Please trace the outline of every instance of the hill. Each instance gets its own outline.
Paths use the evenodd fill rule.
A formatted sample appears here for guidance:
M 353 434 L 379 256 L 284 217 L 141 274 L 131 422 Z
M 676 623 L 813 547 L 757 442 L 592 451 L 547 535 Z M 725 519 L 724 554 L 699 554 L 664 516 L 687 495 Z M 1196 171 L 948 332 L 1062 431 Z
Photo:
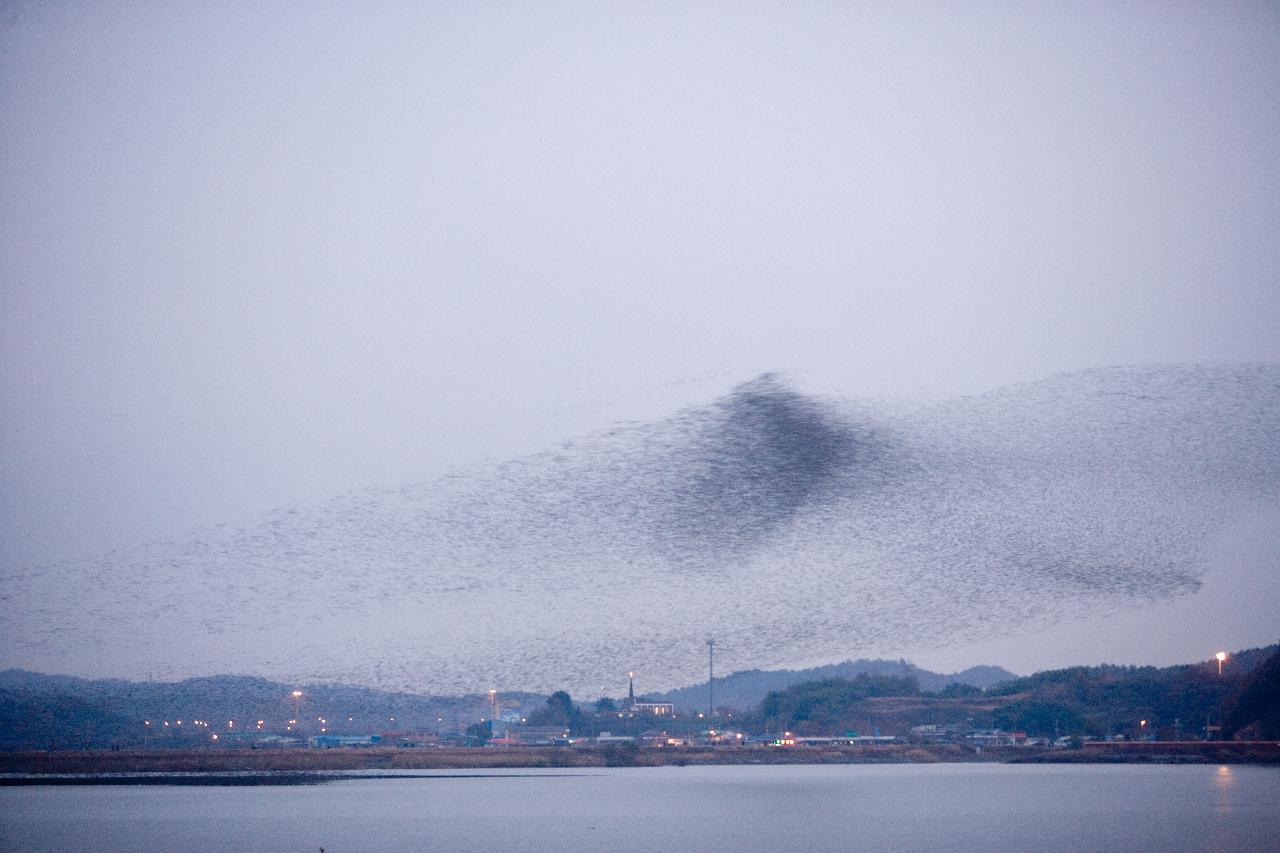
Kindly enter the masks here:
M 1228 711 L 1225 730 L 1227 735 L 1272 740 L 1280 739 L 1280 653 L 1268 659 L 1253 671 L 1232 703 Z
M 214 732 L 225 738 L 246 732 L 304 736 L 321 733 L 361 735 L 393 731 L 426 731 L 461 728 L 491 714 L 488 696 L 433 697 L 344 685 L 315 684 L 296 686 L 245 676 L 216 676 L 172 682 L 134 682 L 122 680 L 91 680 L 11 669 L 0 673 L 0 751 L 116 746 L 189 746 L 207 743 Z M 541 706 L 545 697 L 521 693 L 504 693 L 501 697 L 507 710 L 527 711 Z M 297 688 L 302 694 L 295 699 L 291 693 Z
M 1214 735 L 1236 708 L 1239 727 L 1276 718 L 1275 672 L 1280 668 L 1280 645 L 1234 653 L 1220 676 L 1214 660 L 1165 668 L 1109 666 L 1079 667 L 1048 671 L 998 684 L 987 690 L 947 688 L 939 692 L 924 691 L 908 678 L 860 673 L 853 679 L 831 678 L 797 684 L 766 695 L 748 724 L 767 730 L 792 730 L 805 734 L 831 734 L 846 730 L 904 733 L 913 726 L 932 725 L 984 729 L 996 728 L 1043 736 L 1075 735 L 1101 737 L 1120 734 L 1132 739 L 1150 736 L 1165 740 Z
M 942 674 L 923 669 L 903 660 L 896 661 L 860 659 L 807 669 L 746 670 L 715 678 L 715 700 L 717 708 L 729 708 L 741 711 L 755 708 L 768 693 L 806 682 L 837 678 L 852 679 L 860 675 L 902 677 L 913 679 L 920 690 L 939 691 L 954 683 L 984 689 L 1018 677 L 999 666 L 975 666 L 956 673 Z M 695 685 L 645 696 L 655 701 L 673 703 L 680 713 L 705 711 L 709 696 L 707 681 Z

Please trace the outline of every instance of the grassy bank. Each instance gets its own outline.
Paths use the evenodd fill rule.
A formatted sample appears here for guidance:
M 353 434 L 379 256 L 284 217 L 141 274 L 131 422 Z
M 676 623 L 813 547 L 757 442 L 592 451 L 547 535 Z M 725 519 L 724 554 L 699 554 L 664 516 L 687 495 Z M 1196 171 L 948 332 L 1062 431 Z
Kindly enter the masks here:
M 630 749 L 625 747 L 581 748 L 441 749 L 367 748 L 345 749 L 197 750 L 18 752 L 0 754 L 0 773 L 58 773 L 396 770 L 515 768 L 572 768 L 579 767 L 752 764 L 921 763 L 945 761 L 1002 760 L 995 750 L 979 755 L 961 746 L 884 745 L 863 747 L 774 749 L 762 747 Z
M 0 753 L 0 773 L 58 773 L 227 772 L 274 772 L 536 768 L 587 768 L 633 766 L 764 764 L 930 763 L 945 762 L 1135 762 L 1280 763 L 1280 745 L 1273 743 L 1195 742 L 1158 743 L 1092 744 L 1083 749 L 1029 752 L 1025 749 L 988 749 L 979 753 L 962 745 L 888 745 L 781 749 L 762 746 L 741 747 L 637 749 L 617 746 L 584 748 L 436 749 L 368 748 L 353 749 L 86 751 Z
M 1235 763 L 1280 764 L 1280 743 L 1269 741 L 1140 741 L 1136 742 L 1088 742 L 1079 750 L 1058 750 L 1022 757 L 1019 761 L 1047 763 L 1207 763 L 1230 764 Z

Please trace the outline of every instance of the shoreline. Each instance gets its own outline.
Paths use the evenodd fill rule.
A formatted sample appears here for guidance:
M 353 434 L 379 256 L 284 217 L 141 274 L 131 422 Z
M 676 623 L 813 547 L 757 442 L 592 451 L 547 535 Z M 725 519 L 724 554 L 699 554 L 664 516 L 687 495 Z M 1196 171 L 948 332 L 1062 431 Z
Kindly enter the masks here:
M 198 774 L 202 777 L 218 775 L 228 780 L 204 784 L 291 784 L 279 781 L 289 774 L 324 781 L 327 774 L 367 771 L 545 769 L 728 765 L 1000 763 L 1027 764 L 1067 763 L 1258 764 L 1280 765 L 1280 742 L 1187 742 L 1091 743 L 1080 749 L 1034 750 L 1019 747 L 975 749 L 957 744 L 931 745 L 902 744 L 846 747 L 673 747 L 623 750 L 615 747 L 433 748 L 262 749 L 86 751 L 0 753 L 0 784 L 45 784 L 62 775 L 61 784 L 107 784 L 124 774 Z M 118 783 L 137 784 L 122 778 Z

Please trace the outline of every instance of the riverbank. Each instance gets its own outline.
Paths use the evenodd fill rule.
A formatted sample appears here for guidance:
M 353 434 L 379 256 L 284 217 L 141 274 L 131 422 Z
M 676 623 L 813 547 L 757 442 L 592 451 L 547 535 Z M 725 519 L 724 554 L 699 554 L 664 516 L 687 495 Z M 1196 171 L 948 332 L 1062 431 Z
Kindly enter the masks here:
M 990 748 L 979 751 L 957 744 L 774 748 L 769 746 L 641 749 L 622 746 L 584 747 L 440 749 L 436 748 L 264 749 L 24 752 L 0 753 L 0 773 L 19 774 L 188 773 L 253 772 L 271 773 L 337 771 L 637 767 L 701 765 L 935 763 L 943 762 L 1024 763 L 1245 763 L 1280 764 L 1280 744 L 1273 742 L 1151 742 L 1147 743 L 1099 743 L 1072 750 L 1029 750 L 1025 748 Z
M 1159 763 L 1280 764 L 1280 743 L 1273 741 L 1136 741 L 1132 742 L 1086 742 L 1081 749 L 1049 751 L 1038 755 L 1024 756 L 1021 761 L 1049 763 Z
M 613 745 L 602 747 L 470 748 L 431 748 L 261 749 L 29 752 L 0 754 L 0 773 L 59 773 L 424 770 L 524 768 L 590 768 L 614 766 L 664 766 L 741 764 L 924 763 L 945 761 L 1002 760 L 993 750 L 982 756 L 960 745 L 929 746 L 881 745 L 871 747 L 775 748 L 764 746 L 643 749 Z

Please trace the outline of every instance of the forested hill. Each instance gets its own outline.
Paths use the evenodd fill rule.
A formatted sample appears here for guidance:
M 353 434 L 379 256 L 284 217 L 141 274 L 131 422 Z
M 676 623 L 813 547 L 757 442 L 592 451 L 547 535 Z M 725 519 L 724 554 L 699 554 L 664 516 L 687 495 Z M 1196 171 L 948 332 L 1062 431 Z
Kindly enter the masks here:
M 1041 672 L 1029 677 L 1013 680 L 988 691 L 989 696 L 1021 697 L 1012 707 L 1019 713 L 1014 722 L 1026 727 L 1037 718 L 1065 712 L 1090 734 L 1104 734 L 1128 727 L 1133 719 L 1148 718 L 1152 734 L 1162 738 L 1202 732 L 1205 725 L 1224 725 L 1252 680 L 1253 673 L 1280 653 L 1280 644 L 1231 653 L 1219 676 L 1217 660 L 1161 668 L 1109 666 L 1079 667 Z M 1240 721 L 1236 728 L 1246 729 L 1251 721 Z
M 169 682 L 137 682 L 115 679 L 93 680 L 13 669 L 0 672 L 0 750 L 65 748 L 109 744 L 126 746 L 157 745 L 160 737 L 146 730 L 145 720 L 152 720 L 158 728 L 191 728 L 192 721 L 209 721 L 225 734 L 230 720 L 242 728 L 263 721 L 262 732 L 287 733 L 290 719 L 302 719 L 293 731 L 316 735 L 322 727 L 333 734 L 362 734 L 400 730 L 420 731 L 463 726 L 488 713 L 488 696 L 426 696 L 333 684 L 291 685 L 253 677 L 224 675 Z M 503 693 L 507 709 L 540 707 L 545 696 L 521 693 Z M 210 733 L 202 724 L 200 734 L 207 738 Z
M 827 734 L 848 730 L 880 730 L 897 734 L 922 724 L 1022 731 L 1032 735 L 1126 736 L 1171 739 L 1217 735 L 1221 726 L 1226 737 L 1273 737 L 1280 727 L 1280 644 L 1231 654 L 1219 675 L 1217 660 L 1162 668 L 1102 665 L 1047 671 L 1005 682 L 982 692 L 972 687 L 925 691 L 910 679 L 891 673 L 807 681 L 767 694 L 750 724 L 767 729 L 790 729 L 805 734 Z
M 1218 680 L 1218 665 L 1215 659 L 1200 662 L 1166 667 L 1105 665 L 1095 666 L 1083 666 L 1043 671 L 1027 677 L 1010 679 L 988 690 L 989 694 L 1000 695 L 1028 692 L 1047 693 L 1079 693 L 1085 685 L 1134 684 L 1177 684 L 1204 683 L 1209 675 Z M 1224 664 L 1221 678 L 1229 682 L 1251 673 L 1279 651 L 1280 644 L 1232 653 Z

